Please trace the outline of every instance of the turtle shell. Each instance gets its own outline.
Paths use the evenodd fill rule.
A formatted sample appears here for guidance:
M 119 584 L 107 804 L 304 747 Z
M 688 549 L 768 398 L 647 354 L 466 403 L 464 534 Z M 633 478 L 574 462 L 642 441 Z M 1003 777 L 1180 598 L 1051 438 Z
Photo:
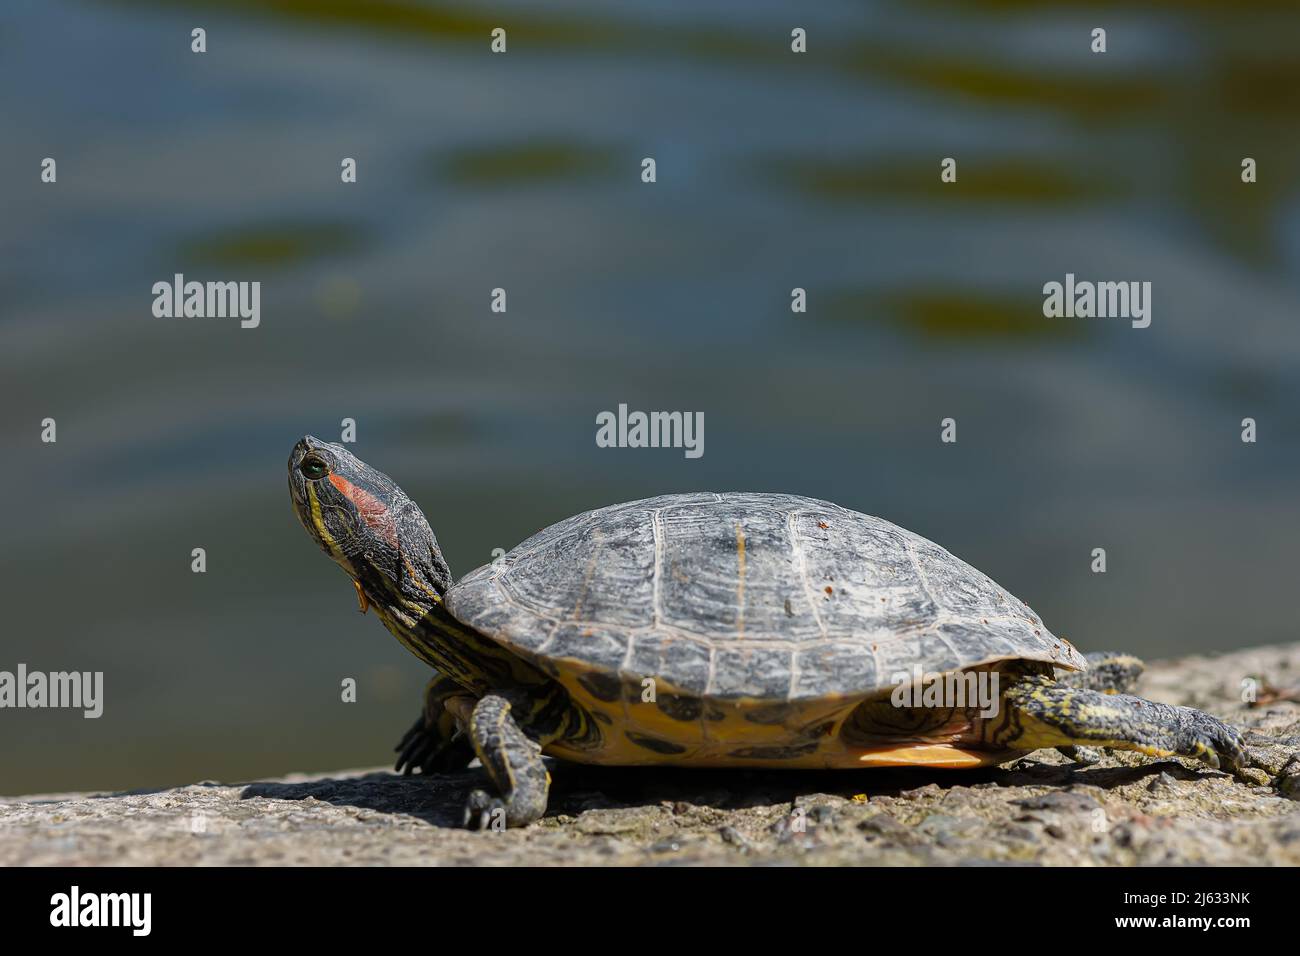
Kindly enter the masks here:
M 657 497 L 584 512 L 541 531 L 498 560 L 467 575 L 447 592 L 444 603 L 454 616 L 570 684 L 576 676 L 593 699 L 611 701 L 650 678 L 681 700 L 782 703 L 864 697 L 897 685 L 917 667 L 933 674 L 1011 659 L 1026 659 L 1068 668 L 1087 667 L 1070 643 L 1053 635 L 1025 603 L 935 543 L 889 522 L 819 500 L 787 495 L 751 493 L 701 493 Z

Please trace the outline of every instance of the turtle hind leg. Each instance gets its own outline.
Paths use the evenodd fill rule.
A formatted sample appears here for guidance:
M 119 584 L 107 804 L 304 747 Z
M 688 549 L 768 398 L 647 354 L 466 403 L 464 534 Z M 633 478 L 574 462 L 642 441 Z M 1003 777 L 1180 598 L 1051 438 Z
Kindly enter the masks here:
M 461 686 L 441 675 L 436 675 L 426 684 L 424 706 L 420 716 L 402 738 L 395 749 L 399 754 L 394 770 L 409 776 L 416 769 L 425 773 L 446 772 L 465 769 L 476 755 L 466 735 L 460 732 L 453 716 L 445 707 L 448 700 L 465 692 Z
M 1144 663 L 1135 656 L 1119 652 L 1108 651 L 1085 654 L 1089 666 L 1088 670 L 1069 672 L 1058 677 L 1058 684 L 1110 694 L 1131 694 L 1136 688 L 1139 679 L 1145 669 Z
M 538 744 L 525 735 L 511 715 L 509 702 L 502 696 L 488 695 L 476 701 L 472 698 L 462 697 L 452 699 L 447 706 L 467 733 L 469 740 L 498 793 L 494 795 L 478 789 L 471 793 L 465 810 L 464 825 L 474 829 L 497 829 L 527 825 L 542 817 L 546 808 L 550 780 Z
M 1110 694 L 1058 684 L 1043 675 L 1022 675 L 1004 691 L 1003 704 L 1010 711 L 1003 718 L 990 720 L 992 744 L 1025 750 L 1068 747 L 1103 747 L 1135 751 L 1154 756 L 1179 756 L 1199 759 L 1212 767 L 1239 770 L 1247 764 L 1241 734 L 1221 720 L 1191 708 L 1166 705 L 1123 694 Z

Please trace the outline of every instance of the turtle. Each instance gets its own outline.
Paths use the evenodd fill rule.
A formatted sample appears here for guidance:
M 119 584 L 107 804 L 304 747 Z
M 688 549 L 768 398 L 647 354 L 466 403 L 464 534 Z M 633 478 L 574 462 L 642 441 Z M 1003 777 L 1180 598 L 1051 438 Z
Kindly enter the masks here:
M 422 511 L 392 480 L 338 445 L 308 435 L 295 444 L 287 465 L 293 508 L 308 534 L 352 580 L 361 612 L 371 608 L 400 643 L 433 669 L 419 718 L 398 745 L 397 771 L 447 772 L 464 769 L 477 756 L 492 788 L 471 791 L 463 815 L 470 828 L 525 826 L 546 814 L 550 777 L 543 756 L 585 764 L 765 768 L 978 767 L 1002 763 L 1034 750 L 1052 747 L 1087 763 L 1101 747 L 1199 759 L 1211 767 L 1239 770 L 1247 760 L 1239 732 L 1212 715 L 1131 695 L 1142 662 L 1119 652 L 1084 654 L 1049 630 L 1027 604 L 937 544 L 898 525 L 821 500 L 787 494 L 730 492 L 673 494 L 604 507 L 561 520 L 456 581 Z

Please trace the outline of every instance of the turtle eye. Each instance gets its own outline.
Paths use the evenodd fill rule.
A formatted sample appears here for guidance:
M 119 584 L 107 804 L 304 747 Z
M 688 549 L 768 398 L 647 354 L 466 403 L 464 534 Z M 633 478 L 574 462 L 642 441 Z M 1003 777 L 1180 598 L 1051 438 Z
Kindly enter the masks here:
M 316 455 L 308 454 L 299 465 L 300 472 L 309 480 L 318 480 L 327 476 L 330 472 L 329 467 L 325 461 Z

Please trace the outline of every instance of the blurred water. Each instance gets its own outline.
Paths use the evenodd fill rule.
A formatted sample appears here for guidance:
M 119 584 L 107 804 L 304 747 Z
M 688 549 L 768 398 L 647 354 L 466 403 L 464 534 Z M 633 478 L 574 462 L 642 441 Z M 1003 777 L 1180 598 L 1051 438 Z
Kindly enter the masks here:
M 358 420 L 357 454 L 392 474 L 424 507 L 457 574 L 549 523 L 588 507 L 681 489 L 780 490 L 828 498 L 920 531 L 989 573 L 1081 646 L 1161 655 L 1295 639 L 1300 285 L 1300 62 L 1293 54 L 1300 13 L 1293 3 L 835 3 L 732 2 L 511 4 L 249 2 L 202 4 L 11 2 L 0 8 L 0 254 L 0 435 L 3 439 L 0 668 L 104 670 L 106 714 L 95 722 L 69 712 L 0 710 L 0 791 L 146 786 L 378 763 L 417 711 L 424 671 L 372 618 L 358 618 L 351 588 L 297 528 L 284 490 L 284 458 L 301 433 L 336 436 L 343 416 Z M 262 326 L 152 318 L 150 285 L 173 275 L 262 281 Z M 1041 318 L 1041 286 L 1065 276 L 1153 282 L 1153 324 Z M 595 447 L 595 414 L 619 406 L 705 412 L 706 455 Z M 488 55 L 487 31 L 508 27 L 510 53 Z M 959 158 L 959 184 L 938 183 L 940 157 Z M 808 28 L 810 54 L 788 53 L 791 26 Z M 1092 26 L 1110 29 L 1106 56 L 1086 51 Z M 791 287 L 809 289 L 809 315 L 790 314 Z M 341 157 L 358 158 L 360 182 L 339 184 Z M 509 313 L 489 312 L 488 289 L 508 288 Z M 359 679 L 359 703 L 339 703 L 341 678 Z M 58 185 L 38 182 L 42 157 L 58 159 Z M 659 183 L 639 183 L 640 158 L 657 158 Z M 1259 183 L 1239 182 L 1242 156 L 1260 161 Z M 189 30 L 208 29 L 209 53 L 189 53 Z M 958 419 L 958 444 L 938 442 L 942 417 Z M 1259 420 L 1259 444 L 1239 442 L 1244 416 Z M 208 574 L 190 573 L 190 549 L 207 548 Z M 1092 548 L 1107 548 L 1109 573 L 1090 573 Z M 58 444 L 39 441 L 44 417 L 58 419 Z

